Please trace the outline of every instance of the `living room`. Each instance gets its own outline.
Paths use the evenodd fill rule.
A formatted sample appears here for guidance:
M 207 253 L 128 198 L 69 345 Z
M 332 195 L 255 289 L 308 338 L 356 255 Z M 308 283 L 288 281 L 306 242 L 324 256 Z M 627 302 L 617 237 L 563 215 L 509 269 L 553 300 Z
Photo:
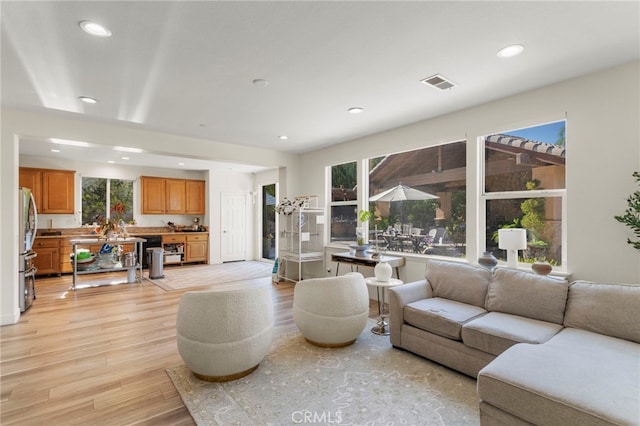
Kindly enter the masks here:
M 98 118 L 88 119 L 71 112 L 5 106 L 3 96 L 1 161 L 2 201 L 11 206 L 17 181 L 20 139 L 33 136 L 89 141 L 102 146 L 133 146 L 153 152 L 199 158 L 203 157 L 264 167 L 269 170 L 252 174 L 222 172 L 208 173 L 209 225 L 213 234 L 221 233 L 219 222 L 219 195 L 230 188 L 248 194 L 259 191 L 262 185 L 278 181 L 280 197 L 307 194 L 318 194 L 319 205 L 328 207 L 329 191 L 326 181 L 327 168 L 347 162 L 361 162 L 370 158 L 463 140 L 467 145 L 467 187 L 466 260 L 473 264 L 485 249 L 481 215 L 483 208 L 480 180 L 481 172 L 481 141 L 485 136 L 509 130 L 534 126 L 558 120 L 567 120 L 566 200 L 564 221 L 563 246 L 566 251 L 565 262 L 559 272 L 573 279 L 617 283 L 640 283 L 640 263 L 637 252 L 626 241 L 631 232 L 613 218 L 624 211 L 627 198 L 635 189 L 632 173 L 640 168 L 640 100 L 640 68 L 636 38 L 634 54 L 625 61 L 567 78 L 549 79 L 549 84 L 525 88 L 516 93 L 453 109 L 426 119 L 407 119 L 404 124 L 378 128 L 370 133 L 345 138 L 338 144 L 299 152 L 253 146 L 244 146 L 191 136 L 184 136 Z M 0 275 L 2 279 L 2 324 L 19 322 L 15 284 L 18 271 L 14 247 L 17 218 L 14 211 L 3 211 L 0 244 L 5 255 L 0 261 Z M 407 254 L 407 263 L 400 273 L 406 282 L 423 278 L 427 256 Z M 584 63 L 586 68 L 596 61 L 592 56 L 563 60 Z M 251 255 L 258 256 L 257 239 L 250 239 Z M 358 197 L 363 201 L 368 195 L 360 184 Z M 219 259 L 219 252 L 211 249 L 212 264 Z M 241 186 L 229 187 L 231 181 L 243 181 Z M 331 244 L 330 250 L 344 249 L 340 244 Z M 251 227 L 258 229 L 258 218 L 253 218 Z M 637 6 L 629 1 L 628 6 L 637 13 Z M 30 165 L 45 166 L 46 161 Z

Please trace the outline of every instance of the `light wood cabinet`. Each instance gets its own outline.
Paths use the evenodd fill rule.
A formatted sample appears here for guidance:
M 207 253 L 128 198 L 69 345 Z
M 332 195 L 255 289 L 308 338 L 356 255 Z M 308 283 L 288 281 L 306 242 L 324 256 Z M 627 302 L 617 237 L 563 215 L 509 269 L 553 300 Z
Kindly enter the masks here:
M 205 182 L 203 181 L 153 177 L 141 176 L 142 202 L 142 214 L 205 214 Z
M 162 243 L 164 251 L 164 257 L 163 264 L 169 264 L 181 263 L 184 261 L 184 257 L 186 237 L 184 234 L 178 234 L 174 235 L 162 235 Z
M 142 199 L 142 214 L 165 214 L 165 178 L 144 177 L 141 177 Z
M 208 234 L 195 234 L 186 236 L 185 257 L 185 262 L 208 262 Z
M 186 189 L 185 180 L 177 179 L 166 179 L 165 186 L 166 193 L 165 204 L 166 208 L 165 210 L 167 214 L 186 214 Z
M 37 257 L 33 259 L 34 265 L 37 269 L 36 275 L 60 274 L 60 270 L 59 239 L 55 238 L 51 239 L 36 238 L 33 248 L 37 255 Z
M 33 194 L 37 208 L 40 209 L 42 202 L 42 190 L 41 186 L 42 182 L 42 172 L 40 169 L 26 168 L 19 168 L 19 187 L 29 188 Z
M 186 180 L 186 214 L 193 215 L 205 215 L 205 181 L 190 180 Z
M 19 186 L 32 189 L 39 213 L 48 214 L 74 214 L 75 186 L 75 171 L 47 169 L 19 168 Z

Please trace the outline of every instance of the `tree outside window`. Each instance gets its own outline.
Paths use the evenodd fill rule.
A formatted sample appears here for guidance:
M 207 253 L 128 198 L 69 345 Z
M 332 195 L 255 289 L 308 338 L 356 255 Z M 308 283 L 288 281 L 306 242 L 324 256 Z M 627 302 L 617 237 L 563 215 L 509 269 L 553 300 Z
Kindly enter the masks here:
M 106 219 L 112 218 L 114 206 L 118 206 L 122 213 L 118 212 L 118 218 L 120 218 L 126 223 L 132 223 L 134 219 L 133 216 L 133 181 L 129 180 L 83 177 L 82 180 L 82 223 L 87 224 L 100 223 Z M 124 209 L 120 208 L 124 205 Z

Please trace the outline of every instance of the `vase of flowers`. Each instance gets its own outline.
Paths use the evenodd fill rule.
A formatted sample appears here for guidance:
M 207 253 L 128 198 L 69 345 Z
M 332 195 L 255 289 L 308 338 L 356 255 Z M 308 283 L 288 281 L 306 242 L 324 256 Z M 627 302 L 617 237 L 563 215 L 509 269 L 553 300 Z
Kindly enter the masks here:
M 126 237 L 126 226 L 124 220 L 124 216 L 127 208 L 123 202 L 116 202 L 110 210 L 110 218 L 102 218 L 100 221 L 100 232 L 101 236 L 110 239 L 117 238 L 119 230 Z

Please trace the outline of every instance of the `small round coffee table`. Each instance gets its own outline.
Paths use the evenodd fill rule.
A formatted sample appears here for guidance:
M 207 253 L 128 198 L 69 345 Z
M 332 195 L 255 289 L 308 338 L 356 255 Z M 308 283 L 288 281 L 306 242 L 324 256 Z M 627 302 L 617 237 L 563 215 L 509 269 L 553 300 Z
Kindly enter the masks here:
M 375 277 L 371 277 L 365 279 L 366 285 L 376 286 L 378 306 L 380 318 L 377 323 L 371 330 L 374 334 L 383 335 L 389 335 L 389 330 L 387 329 L 388 323 L 386 320 L 388 313 L 385 309 L 385 292 L 386 288 L 403 284 L 403 280 L 391 278 L 386 282 L 378 281 Z

